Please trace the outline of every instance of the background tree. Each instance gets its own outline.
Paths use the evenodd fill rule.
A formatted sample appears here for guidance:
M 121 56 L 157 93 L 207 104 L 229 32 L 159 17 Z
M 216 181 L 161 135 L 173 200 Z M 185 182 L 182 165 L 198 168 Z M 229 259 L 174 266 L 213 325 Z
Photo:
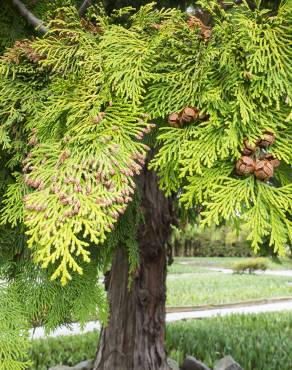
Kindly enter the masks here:
M 89 9 L 86 16 L 80 17 L 75 3 L 68 2 L 58 9 L 60 2 L 38 3 L 40 14 L 35 13 L 49 30 L 44 36 L 34 39 L 22 39 L 6 50 L 1 60 L 0 142 L 1 146 L 1 278 L 6 280 L 0 315 L 5 313 L 11 301 L 17 302 L 24 321 L 17 331 L 12 319 L 1 332 L 4 344 L 1 361 L 5 369 L 26 368 L 24 347 L 19 345 L 17 352 L 13 345 L 18 333 L 27 334 L 27 322 L 44 325 L 49 330 L 73 320 L 85 322 L 89 316 L 96 315 L 106 324 L 107 318 L 107 301 L 98 280 L 99 274 L 112 268 L 107 280 L 109 304 L 109 323 L 102 332 L 94 369 L 130 369 L 168 370 L 164 345 L 165 309 L 166 246 L 173 217 L 173 203 L 177 201 L 191 210 L 201 208 L 202 224 L 210 224 L 242 217 L 250 231 L 249 237 L 256 251 L 268 235 L 270 246 L 281 254 L 291 239 L 291 188 L 289 184 L 291 127 L 289 123 L 291 87 L 290 81 L 291 35 L 289 25 L 292 7 L 283 3 L 276 15 L 257 6 L 252 11 L 246 2 L 226 10 L 213 1 L 201 4 L 212 17 L 212 28 L 203 24 L 200 19 L 174 9 L 155 10 L 154 5 L 146 5 L 138 11 L 129 8 L 113 12 L 110 17 L 99 7 Z

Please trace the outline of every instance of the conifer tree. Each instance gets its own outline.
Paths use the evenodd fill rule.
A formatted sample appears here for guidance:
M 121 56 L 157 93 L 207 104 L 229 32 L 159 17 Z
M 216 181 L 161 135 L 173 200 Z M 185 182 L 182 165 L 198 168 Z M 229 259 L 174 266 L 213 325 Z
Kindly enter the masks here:
M 29 360 L 26 356 L 28 326 L 43 324 L 48 332 L 61 324 L 77 320 L 83 323 L 95 314 L 104 324 L 95 362 L 95 370 L 168 370 L 164 345 L 165 311 L 166 245 L 177 204 L 191 212 L 201 209 L 202 225 L 238 220 L 247 224 L 250 231 L 249 237 L 255 250 L 265 241 L 279 254 L 283 254 L 292 237 L 291 220 L 291 5 L 283 2 L 276 13 L 265 9 L 258 2 L 252 7 L 245 1 L 227 8 L 213 0 L 200 2 L 209 17 L 208 25 L 197 15 L 188 15 L 177 9 L 156 9 L 154 4 L 145 5 L 138 10 L 128 7 L 106 14 L 100 6 L 89 7 L 81 16 L 74 1 L 57 1 L 36 4 L 43 23 L 43 35 L 19 39 L 9 47 L 9 39 L 2 43 L 5 49 L 0 61 L 0 196 L 0 278 L 5 281 L 0 293 L 0 369 L 26 369 Z M 107 299 L 98 278 L 111 268 L 106 280 Z M 9 310 L 11 321 L 4 320 Z

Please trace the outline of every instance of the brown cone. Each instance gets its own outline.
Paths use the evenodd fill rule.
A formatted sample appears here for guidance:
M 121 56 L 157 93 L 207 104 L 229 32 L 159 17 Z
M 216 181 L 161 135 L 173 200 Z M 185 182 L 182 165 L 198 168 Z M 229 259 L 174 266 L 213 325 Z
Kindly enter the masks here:
M 259 146 L 263 148 L 266 148 L 270 146 L 274 143 L 275 139 L 275 135 L 271 132 L 266 131 L 263 136 L 259 143 Z
M 254 172 L 255 164 L 253 159 L 247 156 L 243 156 L 237 161 L 236 166 L 236 170 L 237 174 L 243 176 L 248 175 Z
M 281 162 L 279 161 L 281 160 L 274 158 L 276 159 L 272 159 L 270 162 L 274 168 L 275 168 L 279 167 Z
M 257 146 L 254 144 L 250 144 L 247 138 L 245 138 L 243 142 L 244 145 L 243 150 L 243 154 L 248 155 L 249 155 L 253 154 L 256 150 Z
M 260 180 L 266 181 L 267 180 L 272 177 L 273 177 L 274 171 L 274 170 L 273 166 L 271 162 L 265 159 L 266 160 L 260 160 L 256 161 L 255 168 L 255 176 Z
M 279 159 L 275 158 L 272 154 L 268 153 L 266 155 L 265 153 L 264 159 L 268 160 L 272 165 L 275 168 L 277 168 L 280 164 L 281 163 Z
M 105 116 L 105 112 L 99 112 L 101 113 L 97 113 L 99 114 L 93 118 L 93 121 L 96 123 L 98 123 L 102 121 L 102 120 Z
M 162 25 L 163 24 L 153 24 L 149 27 L 156 29 L 157 30 L 161 29 Z
M 175 113 L 171 113 L 168 117 L 168 122 L 172 127 L 179 128 L 180 126 L 180 118 L 179 114 L 174 112 Z
M 197 28 L 201 29 L 200 30 L 200 33 L 204 40 L 208 40 L 209 39 L 211 35 L 211 31 L 210 27 L 208 27 L 198 18 L 194 16 L 190 16 L 187 22 L 188 26 L 193 30 Z
M 180 116 L 182 122 L 188 123 L 193 121 L 198 118 L 199 114 L 198 110 L 196 108 L 190 107 L 185 107 L 181 113 L 181 118 Z

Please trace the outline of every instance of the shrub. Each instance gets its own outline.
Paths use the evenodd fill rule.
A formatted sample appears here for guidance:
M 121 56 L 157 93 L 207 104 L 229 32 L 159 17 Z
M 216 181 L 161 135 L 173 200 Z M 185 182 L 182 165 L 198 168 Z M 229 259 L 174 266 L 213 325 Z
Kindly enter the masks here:
M 235 263 L 232 268 L 234 273 L 242 273 L 249 272 L 250 274 L 253 273 L 258 270 L 265 271 L 268 267 L 268 261 L 264 258 L 256 258 L 252 259 Z
M 97 330 L 86 334 L 62 336 L 56 338 L 52 338 L 33 340 L 32 343 L 30 355 L 33 361 L 33 365 L 28 370 L 46 370 L 51 367 L 60 364 L 72 366 L 84 360 L 90 359 L 95 357 L 96 349 L 99 334 Z

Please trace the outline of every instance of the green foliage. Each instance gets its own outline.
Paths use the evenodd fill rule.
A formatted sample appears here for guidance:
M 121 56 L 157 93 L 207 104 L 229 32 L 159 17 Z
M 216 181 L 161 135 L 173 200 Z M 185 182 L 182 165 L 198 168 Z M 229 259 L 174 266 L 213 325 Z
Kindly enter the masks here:
M 7 288 L 2 286 L 0 290 L 0 308 L 1 330 L 0 353 L 3 358 L 3 370 L 26 369 L 29 363 L 27 360 L 29 345 L 27 340 L 28 328 L 43 325 L 47 333 L 62 325 L 77 321 L 83 325 L 92 317 L 97 318 L 106 325 L 108 315 L 108 308 L 104 290 L 98 280 L 98 273 L 101 268 L 93 251 L 94 262 L 83 266 L 84 270 L 84 276 L 74 273 L 72 281 L 68 286 L 64 287 L 58 282 L 50 280 L 51 270 L 40 270 L 31 260 L 31 256 L 23 256 L 24 251 L 22 250 L 18 255 L 2 266 L 0 278 L 11 278 Z
M 9 224 L 13 227 L 15 227 L 23 222 L 23 195 L 26 191 L 26 187 L 23 181 L 23 176 L 19 173 L 15 173 L 15 182 L 7 185 L 7 189 L 5 195 L 7 197 L 2 200 L 2 204 L 3 206 L 1 216 L 1 225 Z
M 250 177 L 244 180 L 233 179 L 221 177 L 213 186 L 209 193 L 209 199 L 203 202 L 207 209 L 201 213 L 204 217 L 203 224 L 207 224 L 210 226 L 214 221 L 217 225 L 223 219 L 231 220 L 243 214 L 242 218 L 246 223 L 246 227 L 251 231 L 247 238 L 252 241 L 252 245 L 255 251 L 257 251 L 265 236 L 270 235 L 270 245 L 274 245 L 274 250 L 283 255 L 285 254 L 285 245 L 290 240 L 291 228 L 291 221 L 286 217 L 290 211 L 291 202 L 291 184 L 277 188 L 262 183 L 257 181 L 254 185 L 254 179 Z
M 30 365 L 30 361 L 28 361 L 28 352 L 30 345 L 28 338 L 28 326 L 25 317 L 25 312 L 15 292 L 11 289 L 7 290 L 3 283 L 0 286 L 0 370 L 24 370 Z
M 50 279 L 50 271 L 45 271 L 38 269 L 34 264 L 24 261 L 21 269 L 17 270 L 17 277 L 9 284 L 18 294 L 18 298 L 21 303 L 27 318 L 32 326 L 45 326 L 47 332 L 56 328 L 64 323 L 69 323 L 73 321 L 78 321 L 82 325 L 91 317 L 96 317 L 106 324 L 108 314 L 107 303 L 103 286 L 98 281 L 98 267 L 92 263 L 84 265 L 84 276 L 82 277 L 75 273 L 71 283 L 67 288 L 63 287 L 57 282 Z
M 235 263 L 232 268 L 234 273 L 240 273 L 249 272 L 250 274 L 253 273 L 258 270 L 265 271 L 268 267 L 268 263 L 266 259 L 264 258 L 255 258 L 253 259 Z
M 148 31 L 152 25 L 178 16 L 179 12 L 173 9 L 165 9 L 158 11 L 153 11 L 153 3 L 143 7 L 135 14 L 131 18 L 131 27 L 127 28 L 120 25 L 112 25 L 105 33 L 100 44 L 101 52 L 104 58 L 106 66 L 108 80 L 118 97 L 130 100 L 135 106 L 145 99 L 146 87 L 153 78 L 153 70 L 160 57 L 157 53 L 157 45 L 161 41 Z

